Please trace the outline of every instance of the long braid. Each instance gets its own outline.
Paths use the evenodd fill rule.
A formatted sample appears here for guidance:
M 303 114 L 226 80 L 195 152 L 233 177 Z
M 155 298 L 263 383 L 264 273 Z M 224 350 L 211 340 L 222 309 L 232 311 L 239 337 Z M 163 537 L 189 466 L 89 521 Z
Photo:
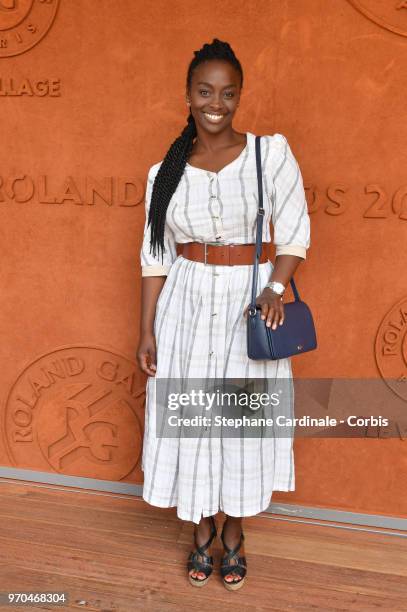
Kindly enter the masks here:
M 164 241 L 164 232 L 167 209 L 171 199 L 182 177 L 187 162 L 191 153 L 194 140 L 197 135 L 196 124 L 191 111 L 187 119 L 187 124 L 179 136 L 172 143 L 161 164 L 154 181 L 148 218 L 148 223 L 151 227 L 150 254 L 152 251 L 155 258 L 157 254 L 157 246 L 163 256 L 165 250 Z M 196 67 L 204 61 L 215 60 L 225 60 L 232 64 L 240 74 L 242 87 L 243 83 L 243 73 L 240 62 L 236 57 L 229 43 L 214 38 L 211 44 L 205 43 L 201 49 L 194 52 L 195 56 L 188 67 L 186 83 L 188 92 L 190 90 L 193 72 Z

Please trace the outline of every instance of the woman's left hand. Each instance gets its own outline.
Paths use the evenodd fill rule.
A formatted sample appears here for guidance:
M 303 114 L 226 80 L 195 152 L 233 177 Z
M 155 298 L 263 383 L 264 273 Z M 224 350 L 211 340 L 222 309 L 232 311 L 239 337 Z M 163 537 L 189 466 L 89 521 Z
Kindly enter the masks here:
M 284 321 L 284 305 L 281 296 L 276 293 L 270 288 L 266 287 L 256 299 L 256 305 L 261 305 L 261 319 L 266 320 L 266 326 L 272 326 L 272 329 L 276 329 L 278 324 L 282 325 Z M 244 316 L 247 317 L 249 305 L 244 310 Z

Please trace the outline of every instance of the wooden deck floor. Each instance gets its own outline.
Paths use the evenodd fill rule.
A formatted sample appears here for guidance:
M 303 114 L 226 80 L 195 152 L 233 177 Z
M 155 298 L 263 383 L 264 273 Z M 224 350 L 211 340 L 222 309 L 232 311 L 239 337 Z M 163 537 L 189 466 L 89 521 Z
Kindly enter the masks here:
M 192 545 L 193 523 L 178 520 L 175 509 L 154 508 L 138 498 L 0 480 L 0 592 L 34 592 L 64 591 L 69 593 L 69 606 L 11 607 L 0 606 L 1 610 L 40 610 L 155 611 L 188 610 L 215 612 L 219 611 L 270 610 L 332 611 L 357 610 L 407 611 L 407 538 L 380 533 L 321 526 L 311 522 L 299 523 L 289 519 L 281 519 L 265 513 L 244 519 L 245 541 L 248 572 L 246 583 L 240 591 L 230 592 L 223 587 L 217 570 L 221 551 L 220 540 L 215 547 L 215 572 L 208 584 L 200 589 L 190 586 L 186 578 L 185 562 Z M 216 519 L 221 526 L 224 515 L 219 513 Z

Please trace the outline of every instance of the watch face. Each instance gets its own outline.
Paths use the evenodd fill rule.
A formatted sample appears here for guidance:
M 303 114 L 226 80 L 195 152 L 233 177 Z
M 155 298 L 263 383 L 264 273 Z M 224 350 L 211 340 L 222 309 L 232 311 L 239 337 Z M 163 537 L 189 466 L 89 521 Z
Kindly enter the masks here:
M 272 286 L 272 289 L 277 293 L 281 294 L 283 293 L 285 288 L 283 284 L 278 282 L 274 282 Z
M 271 288 L 271 290 L 280 295 L 282 295 L 285 289 L 285 287 L 283 284 L 276 281 L 272 281 L 268 283 L 265 286 Z

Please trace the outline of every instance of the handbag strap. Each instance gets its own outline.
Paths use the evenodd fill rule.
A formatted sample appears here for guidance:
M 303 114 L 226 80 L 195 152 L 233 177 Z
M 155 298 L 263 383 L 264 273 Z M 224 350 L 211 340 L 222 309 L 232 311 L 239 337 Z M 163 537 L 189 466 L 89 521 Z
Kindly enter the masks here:
M 263 219 L 265 212 L 263 206 L 263 187 L 261 161 L 260 136 L 255 137 L 256 162 L 258 185 L 258 193 L 259 197 L 258 204 L 256 238 L 256 244 L 254 266 L 253 271 L 252 290 L 251 301 L 248 312 L 254 315 L 256 311 L 257 283 L 258 269 L 258 264 L 262 251 L 262 235 Z M 300 301 L 300 297 L 294 281 L 293 276 L 290 281 L 294 296 L 296 301 Z

